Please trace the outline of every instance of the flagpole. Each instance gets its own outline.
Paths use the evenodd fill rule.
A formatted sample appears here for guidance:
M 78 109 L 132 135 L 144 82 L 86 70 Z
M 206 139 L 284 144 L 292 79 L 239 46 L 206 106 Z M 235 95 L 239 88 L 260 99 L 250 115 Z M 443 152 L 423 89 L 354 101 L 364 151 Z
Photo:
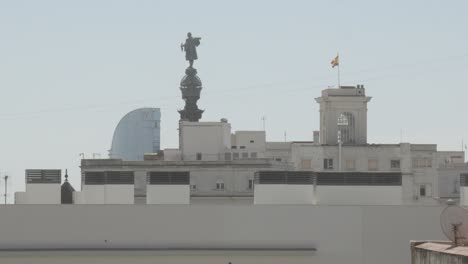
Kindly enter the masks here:
M 337 67 L 339 68 L 337 68 L 338 74 L 338 88 L 340 88 L 341 87 L 340 82 L 340 68 L 339 63 Z
M 338 63 L 337 67 L 338 81 L 338 88 L 341 88 L 340 81 L 340 64 L 339 57 L 339 53 L 337 53 Z

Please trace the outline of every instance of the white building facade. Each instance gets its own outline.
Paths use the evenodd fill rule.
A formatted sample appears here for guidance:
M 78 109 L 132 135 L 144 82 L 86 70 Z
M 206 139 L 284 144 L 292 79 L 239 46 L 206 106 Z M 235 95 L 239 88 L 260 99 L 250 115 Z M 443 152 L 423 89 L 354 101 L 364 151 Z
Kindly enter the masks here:
M 441 198 L 458 198 L 462 191 L 460 187 L 460 174 L 468 170 L 463 151 L 437 151 L 437 144 L 368 144 L 367 139 L 367 104 L 371 99 L 361 84 L 355 87 L 330 88 L 322 91 L 322 96 L 315 99 L 320 105 L 320 132 L 314 132 L 315 141 L 268 142 L 264 131 L 231 131 L 231 124 L 224 118 L 217 122 L 179 122 L 179 149 L 167 149 L 157 155 L 142 153 L 146 160 L 130 161 L 118 159 L 102 159 L 82 160 L 82 190 L 74 194 L 76 204 L 154 204 L 225 203 L 280 203 L 333 204 L 439 204 Z M 344 182 L 337 185 L 292 186 L 288 185 L 261 186 L 254 192 L 256 184 L 255 174 L 262 171 L 314 172 L 348 178 L 351 184 Z M 188 172 L 186 183 L 166 187 L 174 191 L 162 190 L 164 184 L 151 184 L 152 175 L 159 173 L 165 174 Z M 378 178 L 390 174 L 399 175 L 399 186 L 379 185 Z M 267 199 L 268 194 L 280 192 L 284 194 Z M 365 178 L 363 186 L 353 179 Z M 162 198 L 163 192 L 167 197 L 171 193 L 178 193 L 173 197 Z M 458 193 L 450 194 L 450 188 L 455 189 Z

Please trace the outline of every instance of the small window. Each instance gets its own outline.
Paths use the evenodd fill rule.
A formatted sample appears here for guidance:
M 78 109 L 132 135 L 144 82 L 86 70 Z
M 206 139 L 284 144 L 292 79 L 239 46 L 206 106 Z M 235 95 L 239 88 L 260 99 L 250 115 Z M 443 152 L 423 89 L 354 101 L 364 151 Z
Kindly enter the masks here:
M 197 153 L 196 156 L 196 160 L 202 160 L 202 153 Z
M 346 169 L 349 170 L 355 170 L 355 160 L 346 160 Z
M 279 161 L 279 162 L 283 160 L 280 158 L 275 158 L 275 161 Z
M 333 169 L 333 159 L 330 158 L 322 160 L 324 161 L 324 169 Z
M 368 162 L 368 169 L 369 171 L 373 171 L 377 170 L 378 166 L 378 163 L 376 159 L 369 159 Z
M 243 152 L 242 155 L 242 159 L 248 159 L 248 152 Z
M 225 160 L 229 161 L 230 159 L 231 161 L 232 156 L 231 158 L 232 154 L 230 152 L 226 152 L 228 153 L 225 153 Z
M 305 159 L 307 160 L 301 160 L 301 169 L 311 169 L 311 160 L 309 159 Z
M 424 185 L 420 185 L 419 194 L 421 197 L 425 197 L 426 195 L 426 186 Z
M 218 180 L 216 183 L 216 189 L 219 190 L 224 190 L 224 182 L 222 180 Z
M 250 140 L 250 143 L 254 143 L 254 140 Z
M 240 149 L 245 149 L 247 147 L 243 146 L 240 146 Z
M 197 188 L 196 184 L 192 184 L 191 186 L 191 190 L 196 190 Z
M 412 161 L 414 169 L 415 168 L 428 168 L 432 167 L 432 159 L 428 158 L 414 158 Z
M 391 165 L 391 169 L 399 169 L 400 167 L 400 160 L 391 160 L 391 164 L 389 165 Z
M 238 152 L 234 152 L 233 154 L 232 152 L 233 158 L 233 160 L 238 160 L 239 158 L 239 153 Z
M 254 188 L 254 183 L 253 179 L 249 179 L 248 182 L 248 189 L 251 190 Z
M 251 158 L 256 159 L 257 157 L 257 152 L 251 152 L 250 156 Z
M 231 146 L 231 149 L 237 149 L 237 146 Z

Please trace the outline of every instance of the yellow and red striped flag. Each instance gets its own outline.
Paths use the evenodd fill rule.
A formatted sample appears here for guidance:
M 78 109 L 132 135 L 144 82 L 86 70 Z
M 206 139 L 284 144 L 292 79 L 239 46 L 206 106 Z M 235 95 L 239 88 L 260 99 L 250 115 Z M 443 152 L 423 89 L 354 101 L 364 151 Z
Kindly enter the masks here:
M 331 62 L 332 68 L 336 67 L 334 66 L 339 66 L 339 55 L 337 55 Z

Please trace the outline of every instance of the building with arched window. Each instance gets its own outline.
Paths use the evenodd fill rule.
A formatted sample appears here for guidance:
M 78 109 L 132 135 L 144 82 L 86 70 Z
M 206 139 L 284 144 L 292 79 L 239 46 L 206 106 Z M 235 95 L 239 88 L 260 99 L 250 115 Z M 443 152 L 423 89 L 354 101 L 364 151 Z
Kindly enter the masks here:
M 372 98 L 365 95 L 365 89 L 361 84 L 356 87 L 351 87 L 343 86 L 339 89 L 326 89 L 322 91 L 322 96 L 315 99 L 320 105 L 320 144 L 334 145 L 338 143 L 338 135 L 341 134 L 341 142 L 345 144 L 355 144 L 362 145 L 367 144 L 367 104 Z

